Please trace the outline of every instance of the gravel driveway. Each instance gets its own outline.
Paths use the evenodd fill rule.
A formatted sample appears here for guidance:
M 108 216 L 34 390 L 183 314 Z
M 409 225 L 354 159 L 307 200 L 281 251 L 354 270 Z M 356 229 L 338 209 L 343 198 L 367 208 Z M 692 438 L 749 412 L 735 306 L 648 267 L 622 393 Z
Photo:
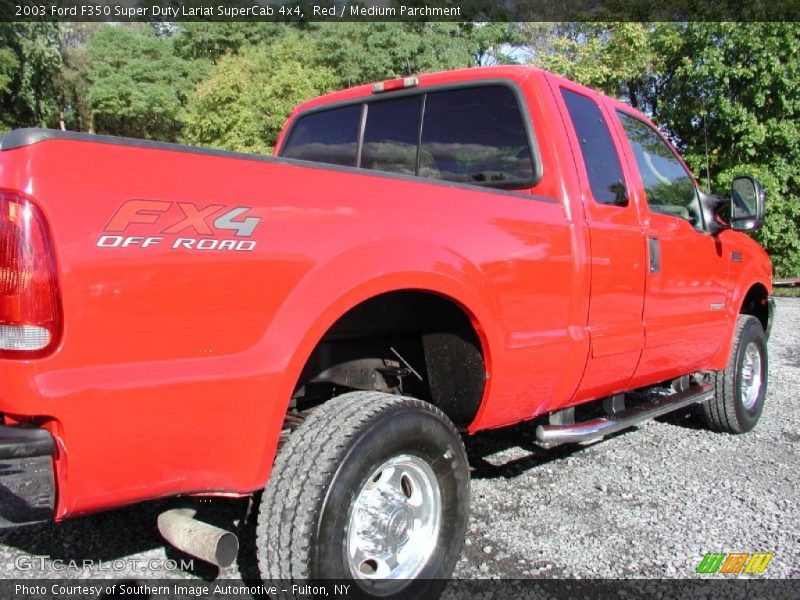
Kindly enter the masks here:
M 523 426 L 478 435 L 466 443 L 473 469 L 472 512 L 466 546 L 455 573 L 458 578 L 626 577 L 691 578 L 705 552 L 775 552 L 766 575 L 777 578 L 796 578 L 800 573 L 800 525 L 797 506 L 799 482 L 797 463 L 800 435 L 800 298 L 779 298 L 770 349 L 769 397 L 756 431 L 739 437 L 705 432 L 691 414 L 675 415 L 627 431 L 590 446 L 543 451 L 534 445 L 532 428 Z M 214 579 L 217 570 L 196 561 L 194 570 L 168 570 L 147 565 L 151 559 L 188 558 L 175 550 L 165 548 L 155 528 L 156 515 L 170 504 L 158 501 L 68 522 L 9 531 L 0 535 L 0 567 L 3 578 L 53 577 L 79 579 L 94 577 Z M 31 555 L 66 561 L 134 559 L 141 562 L 120 572 L 55 569 L 52 562 L 30 561 Z M 211 518 L 223 524 L 241 514 L 241 502 L 209 506 Z M 220 577 L 251 579 L 255 573 L 233 567 L 223 570 Z M 248 540 L 243 540 L 242 564 L 253 562 Z

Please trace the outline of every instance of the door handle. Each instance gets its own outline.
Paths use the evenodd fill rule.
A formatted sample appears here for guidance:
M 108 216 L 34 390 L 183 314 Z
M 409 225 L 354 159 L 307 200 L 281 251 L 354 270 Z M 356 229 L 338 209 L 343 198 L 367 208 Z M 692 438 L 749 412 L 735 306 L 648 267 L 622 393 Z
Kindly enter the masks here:
M 658 238 L 653 237 L 649 237 L 648 240 L 649 268 L 649 272 L 652 274 L 660 273 L 661 267 L 661 259 L 660 242 Z

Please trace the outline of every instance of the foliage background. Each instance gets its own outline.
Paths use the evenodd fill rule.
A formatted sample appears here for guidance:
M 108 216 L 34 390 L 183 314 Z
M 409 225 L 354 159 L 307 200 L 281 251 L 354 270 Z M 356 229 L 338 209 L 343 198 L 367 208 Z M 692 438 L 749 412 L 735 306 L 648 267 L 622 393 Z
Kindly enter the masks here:
M 32 125 L 190 143 L 246 152 L 269 153 L 292 106 L 306 99 L 334 89 L 425 71 L 516 62 L 541 66 L 619 98 L 651 116 L 675 143 L 706 188 L 726 195 L 733 175 L 754 173 L 768 189 L 768 218 L 757 236 L 771 254 L 778 276 L 800 276 L 800 23 L 381 23 L 306 23 L 294 25 L 267 23 L 104 24 L 100 23 L 0 23 L 0 130 Z

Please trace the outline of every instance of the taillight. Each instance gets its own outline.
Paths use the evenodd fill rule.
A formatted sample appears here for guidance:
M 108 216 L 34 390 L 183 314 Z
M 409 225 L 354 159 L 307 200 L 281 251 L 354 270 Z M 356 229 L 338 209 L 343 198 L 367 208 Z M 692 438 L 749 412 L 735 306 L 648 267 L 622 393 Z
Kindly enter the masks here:
M 0 190 L 0 357 L 32 357 L 44 355 L 57 343 L 60 331 L 60 309 L 54 257 L 43 215 L 27 197 L 19 192 Z

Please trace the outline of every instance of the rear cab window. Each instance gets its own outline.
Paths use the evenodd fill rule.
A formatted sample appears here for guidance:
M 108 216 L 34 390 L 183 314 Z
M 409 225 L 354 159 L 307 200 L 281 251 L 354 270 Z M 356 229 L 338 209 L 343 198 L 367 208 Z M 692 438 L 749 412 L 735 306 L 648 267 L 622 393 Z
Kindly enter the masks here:
M 524 124 L 513 92 L 507 87 L 493 86 L 429 93 L 427 97 L 421 139 L 419 173 L 423 177 L 468 183 L 490 183 L 517 185 L 527 187 L 534 178 L 533 162 Z
M 279 155 L 284 157 L 447 181 L 512 189 L 530 188 L 535 184 L 537 171 L 531 138 L 517 95 L 509 85 L 493 83 L 462 86 L 451 89 L 431 89 L 389 98 L 377 96 L 343 107 L 317 110 L 298 116 L 291 128 Z
M 284 146 L 282 155 L 288 158 L 326 163 L 330 164 L 355 167 L 357 163 L 357 145 L 362 109 L 360 105 L 355 105 L 312 113 L 300 118 L 292 128 L 287 142 Z
M 417 155 L 423 100 L 421 95 L 407 97 L 366 104 L 366 121 L 359 167 L 368 169 L 412 175 L 416 174 Z

